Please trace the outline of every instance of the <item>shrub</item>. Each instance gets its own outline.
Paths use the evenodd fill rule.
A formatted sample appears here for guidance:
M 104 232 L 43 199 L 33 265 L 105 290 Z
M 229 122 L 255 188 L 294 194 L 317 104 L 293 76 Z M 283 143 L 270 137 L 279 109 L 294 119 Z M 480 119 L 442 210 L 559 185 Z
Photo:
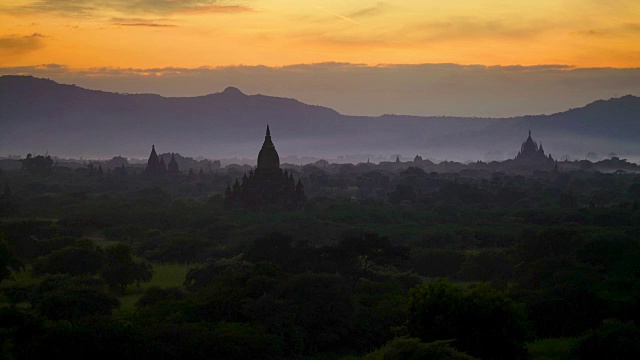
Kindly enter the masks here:
M 463 353 L 451 347 L 447 341 L 438 341 L 430 343 L 421 342 L 419 338 L 396 338 L 391 341 L 382 348 L 363 357 L 363 360 L 390 360 L 394 359 L 419 360 L 438 360 L 442 359 L 455 360 L 472 360 L 476 358 Z
M 442 280 L 424 284 L 412 289 L 409 294 L 409 314 L 407 326 L 410 335 L 418 337 L 426 342 L 454 339 L 456 347 L 474 356 L 493 359 L 512 359 L 522 357 L 527 354 L 524 347 L 527 331 L 523 307 L 501 293 L 487 285 L 481 285 L 468 288 L 463 288 Z
M 576 357 L 580 359 L 640 359 L 640 329 L 631 321 L 624 322 L 617 319 L 607 319 L 602 322 L 598 328 L 591 330 L 584 334 L 579 342 L 575 352 Z

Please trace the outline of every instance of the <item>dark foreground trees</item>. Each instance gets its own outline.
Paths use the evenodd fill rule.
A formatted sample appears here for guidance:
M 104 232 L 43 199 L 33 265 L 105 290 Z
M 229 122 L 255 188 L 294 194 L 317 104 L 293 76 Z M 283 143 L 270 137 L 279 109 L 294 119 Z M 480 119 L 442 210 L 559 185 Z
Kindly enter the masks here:
M 418 286 L 409 292 L 409 314 L 407 324 L 409 335 L 418 337 L 425 342 L 440 340 L 452 340 L 455 347 L 472 355 L 489 359 L 513 359 L 526 357 L 524 345 L 527 335 L 526 318 L 523 307 L 498 291 L 487 285 L 481 285 L 464 288 L 445 281 L 435 281 Z
M 606 319 L 598 327 L 587 332 L 584 335 L 580 340 L 574 354 L 579 359 L 636 359 L 640 358 L 640 328 L 632 321 L 621 321 L 617 319 Z

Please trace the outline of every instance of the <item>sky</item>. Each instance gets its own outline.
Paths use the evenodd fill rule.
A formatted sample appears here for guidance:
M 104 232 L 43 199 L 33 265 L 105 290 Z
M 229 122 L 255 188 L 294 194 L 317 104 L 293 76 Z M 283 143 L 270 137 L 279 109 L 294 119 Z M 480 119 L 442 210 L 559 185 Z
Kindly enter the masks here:
M 0 74 L 27 74 L 109 91 L 158 93 L 168 96 L 192 96 L 221 91 L 227 86 L 239 86 L 244 92 L 293 97 L 309 103 L 327 106 L 346 114 L 378 115 L 388 113 L 423 115 L 508 116 L 559 111 L 598 99 L 640 93 L 640 0 L 476 0 L 312 1 L 274 0 L 221 1 L 215 0 L 3 0 L 0 4 Z

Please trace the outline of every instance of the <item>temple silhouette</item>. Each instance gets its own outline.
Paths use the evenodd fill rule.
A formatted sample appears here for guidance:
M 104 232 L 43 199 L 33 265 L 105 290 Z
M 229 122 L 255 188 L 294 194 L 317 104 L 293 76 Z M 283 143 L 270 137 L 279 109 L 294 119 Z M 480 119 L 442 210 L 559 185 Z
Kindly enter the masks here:
M 522 143 L 520 152 L 519 152 L 514 160 L 519 163 L 542 164 L 553 164 L 554 160 L 550 154 L 546 155 L 543 148 L 542 144 L 538 145 L 532 138 L 530 129 L 529 134 L 527 139 Z
M 145 177 L 150 178 L 156 178 L 161 176 L 166 175 L 173 177 L 178 176 L 180 172 L 174 153 L 171 158 L 167 166 L 162 156 L 158 157 L 155 149 L 155 145 L 152 145 L 152 150 L 148 160 L 147 165 L 144 172 Z
M 250 170 L 248 175 L 244 175 L 241 181 L 236 179 L 233 185 L 227 184 L 224 203 L 226 209 L 239 208 L 246 208 L 255 211 L 264 211 L 270 209 L 298 210 L 303 207 L 305 200 L 304 187 L 299 178 L 296 184 L 292 173 L 281 169 L 279 157 L 271 138 L 269 126 L 267 126 L 265 139 L 258 156 L 256 171 Z

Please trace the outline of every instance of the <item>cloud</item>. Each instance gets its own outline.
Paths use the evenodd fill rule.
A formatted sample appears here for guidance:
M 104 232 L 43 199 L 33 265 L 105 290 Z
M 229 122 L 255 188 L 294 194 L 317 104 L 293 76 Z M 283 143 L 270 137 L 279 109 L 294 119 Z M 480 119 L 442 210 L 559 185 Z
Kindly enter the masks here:
M 430 42 L 463 39 L 470 39 L 485 38 L 494 39 L 498 38 L 505 39 L 521 39 L 530 38 L 550 30 L 552 24 L 544 20 L 538 20 L 520 21 L 513 19 L 488 20 L 471 16 L 459 16 L 455 17 L 451 17 L 444 21 L 436 22 L 426 22 L 408 25 L 401 31 L 413 34 L 419 38 Z
M 622 37 L 626 36 L 637 37 L 640 33 L 640 23 L 623 23 L 615 26 L 596 28 L 584 29 L 571 32 L 572 35 L 591 36 L 589 37 L 597 36 L 601 37 L 605 36 L 610 37 L 614 36 L 617 37 Z
M 354 11 L 346 15 L 351 18 L 356 18 L 373 16 L 381 14 L 385 12 L 390 8 L 389 4 L 382 2 L 378 2 L 372 6 L 371 6 Z
M 47 37 L 38 33 L 34 33 L 31 35 L 21 35 L 13 34 L 4 36 L 0 36 L 0 56 L 16 56 L 32 52 L 44 47 L 45 45 L 43 39 Z
M 140 27 L 147 27 L 162 28 L 166 28 L 177 27 L 177 25 L 169 24 L 146 23 L 145 23 L 115 23 L 113 24 L 119 26 Z
M 320 6 L 316 6 L 316 8 L 336 18 L 341 19 L 350 23 L 358 25 L 362 25 L 362 24 L 346 16 L 341 15 L 329 10 L 324 8 Z
M 330 14 L 348 22 L 363 25 L 361 29 L 352 28 L 349 32 L 342 27 L 307 28 L 293 34 L 288 38 L 303 44 L 313 44 L 344 49 L 349 51 L 360 48 L 399 49 L 404 53 L 419 46 L 461 41 L 474 42 L 479 40 L 492 41 L 520 42 L 525 46 L 532 40 L 558 30 L 567 25 L 545 19 L 526 19 L 514 18 L 490 19 L 474 16 L 450 16 L 439 19 L 428 20 L 418 19 L 408 19 L 404 22 L 395 22 L 387 24 L 389 26 L 369 26 L 371 21 L 367 22 L 364 17 L 386 12 L 387 4 L 374 7 L 362 9 L 346 16 L 332 13 Z M 319 9 L 326 12 L 326 9 Z
M 11 13 L 22 13 L 26 14 L 33 13 L 54 13 L 60 15 L 74 17 L 88 17 L 99 15 L 101 11 L 111 10 L 125 14 L 145 14 L 149 15 L 158 14 L 168 15 L 182 13 L 204 13 L 227 12 L 242 12 L 253 11 L 253 9 L 243 5 L 235 4 L 231 4 L 218 0 L 39 0 L 26 5 L 14 6 L 5 6 L 2 8 Z

